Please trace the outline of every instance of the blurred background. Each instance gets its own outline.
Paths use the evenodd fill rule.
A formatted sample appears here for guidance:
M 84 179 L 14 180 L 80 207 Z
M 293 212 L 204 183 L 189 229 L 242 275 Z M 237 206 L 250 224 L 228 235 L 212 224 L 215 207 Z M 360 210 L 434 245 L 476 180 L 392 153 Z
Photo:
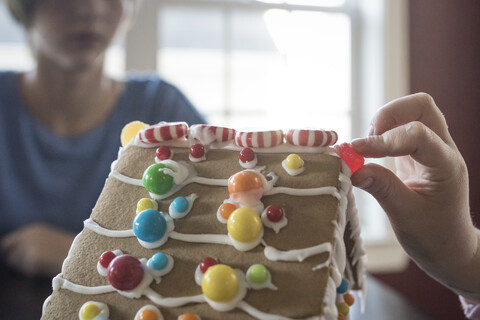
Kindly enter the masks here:
M 119 79 L 130 73 L 157 73 L 183 90 L 209 122 L 237 127 L 271 127 L 289 128 L 310 126 L 337 130 L 340 143 L 364 135 L 375 110 L 392 99 L 411 93 L 423 91 L 432 95 L 446 116 L 453 137 L 466 160 L 470 173 L 472 215 L 478 226 L 480 222 L 480 173 L 478 167 L 480 152 L 474 146 L 480 135 L 478 121 L 480 114 L 480 2 L 463 0 L 219 0 L 144 0 L 135 22 L 125 39 L 118 39 L 108 53 L 107 71 Z M 368 195 L 358 192 L 357 197 L 371 275 L 393 289 L 432 319 L 463 319 L 457 297 L 430 279 L 409 260 L 398 245 L 381 210 Z M 33 64 L 22 30 L 10 18 L 2 2 L 0 2 L 0 69 L 29 70 Z M 387 159 L 382 165 L 392 166 Z M 369 294 L 368 299 L 377 299 Z

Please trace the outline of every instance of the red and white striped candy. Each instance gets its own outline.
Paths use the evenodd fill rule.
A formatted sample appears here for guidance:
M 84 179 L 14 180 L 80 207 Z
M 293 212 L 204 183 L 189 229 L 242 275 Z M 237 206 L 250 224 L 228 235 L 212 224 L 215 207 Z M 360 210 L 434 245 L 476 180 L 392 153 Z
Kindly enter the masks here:
M 271 130 L 269 131 L 237 131 L 235 139 L 236 144 L 241 147 L 262 148 L 266 148 L 273 147 L 279 145 L 283 143 L 283 130 Z
M 155 144 L 161 142 L 173 140 L 184 137 L 188 134 L 188 127 L 187 123 L 183 122 L 174 122 L 170 123 L 166 122 L 160 122 L 160 123 L 153 125 L 139 131 L 138 133 L 138 137 L 141 143 L 148 144 Z
M 189 139 L 197 139 L 201 144 L 207 145 L 213 142 L 225 142 L 232 141 L 235 137 L 235 130 L 231 128 L 201 124 L 190 126 Z
M 322 147 L 334 145 L 337 141 L 338 137 L 336 132 L 334 131 L 315 129 L 289 129 L 286 134 L 286 141 L 290 144 L 298 146 L 313 147 Z

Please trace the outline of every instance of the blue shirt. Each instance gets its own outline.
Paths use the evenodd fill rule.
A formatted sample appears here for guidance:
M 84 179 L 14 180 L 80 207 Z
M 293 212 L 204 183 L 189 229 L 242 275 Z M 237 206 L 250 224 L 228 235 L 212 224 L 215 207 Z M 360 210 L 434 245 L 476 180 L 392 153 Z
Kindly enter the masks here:
M 156 77 L 140 78 L 128 78 L 124 91 L 115 108 L 102 124 L 79 136 L 67 137 L 56 134 L 37 121 L 29 112 L 20 95 L 17 73 L 0 71 L 0 237 L 13 230 L 33 222 L 45 222 L 66 230 L 77 233 L 83 228 L 83 222 L 90 214 L 103 187 L 110 169 L 111 162 L 117 158 L 120 142 L 120 132 L 124 125 L 130 121 L 137 120 L 152 124 L 162 121 L 184 121 L 190 124 L 205 123 L 204 119 L 179 90 L 170 84 Z

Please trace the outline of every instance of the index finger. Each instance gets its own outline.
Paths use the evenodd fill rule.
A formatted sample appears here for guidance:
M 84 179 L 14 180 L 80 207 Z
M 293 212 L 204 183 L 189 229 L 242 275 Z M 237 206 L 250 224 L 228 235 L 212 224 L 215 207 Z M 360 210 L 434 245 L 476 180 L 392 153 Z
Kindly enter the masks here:
M 425 93 L 418 93 L 394 100 L 378 110 L 372 120 L 371 129 L 368 135 L 380 135 L 390 130 L 408 123 L 415 121 L 421 122 L 439 136 L 443 141 L 451 146 L 455 146 L 454 142 L 449 133 L 447 124 L 445 118 L 440 110 L 436 105 L 432 97 Z

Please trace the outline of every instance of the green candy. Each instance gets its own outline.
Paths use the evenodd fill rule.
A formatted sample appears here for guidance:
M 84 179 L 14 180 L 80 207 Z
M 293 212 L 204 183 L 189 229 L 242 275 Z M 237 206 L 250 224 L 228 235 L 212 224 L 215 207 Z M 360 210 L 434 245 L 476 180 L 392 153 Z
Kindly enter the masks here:
M 161 163 L 153 164 L 146 169 L 143 175 L 142 182 L 146 190 L 151 193 L 159 195 L 163 195 L 169 192 L 172 188 L 174 184 L 174 180 L 172 176 L 167 174 L 163 172 L 162 168 L 168 168 L 167 166 Z
M 267 282 L 269 277 L 269 272 L 266 267 L 260 264 L 256 264 L 251 266 L 250 267 L 247 271 L 247 276 L 250 281 L 255 284 L 263 284 Z

